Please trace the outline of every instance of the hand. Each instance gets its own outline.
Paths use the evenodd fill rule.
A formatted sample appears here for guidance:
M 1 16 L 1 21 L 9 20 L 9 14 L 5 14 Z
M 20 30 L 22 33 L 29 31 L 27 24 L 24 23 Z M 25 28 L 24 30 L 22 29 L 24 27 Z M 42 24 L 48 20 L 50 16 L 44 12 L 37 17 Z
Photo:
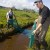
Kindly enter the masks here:
M 36 32 L 36 30 L 33 30 L 35 31 L 31 32 L 35 34 Z
M 34 21 L 37 22 L 39 20 L 37 19 Z

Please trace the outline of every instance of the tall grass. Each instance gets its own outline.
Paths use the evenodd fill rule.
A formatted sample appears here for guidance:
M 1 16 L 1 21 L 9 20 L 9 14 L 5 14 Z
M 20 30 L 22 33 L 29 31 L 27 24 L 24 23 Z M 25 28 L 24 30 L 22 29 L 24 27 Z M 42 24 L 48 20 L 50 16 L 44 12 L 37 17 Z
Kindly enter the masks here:
M 38 13 L 37 15 L 36 13 L 31 11 L 29 12 L 30 11 L 18 10 L 13 10 L 14 13 L 16 17 L 16 21 L 17 20 L 19 25 L 22 27 L 28 24 L 29 23 L 33 22 L 37 17 Z M 3 25 L 6 25 L 7 21 L 6 20 L 6 13 L 10 10 L 5 8 L 4 10 L 4 8 L 0 8 L 0 23 L 3 23 Z

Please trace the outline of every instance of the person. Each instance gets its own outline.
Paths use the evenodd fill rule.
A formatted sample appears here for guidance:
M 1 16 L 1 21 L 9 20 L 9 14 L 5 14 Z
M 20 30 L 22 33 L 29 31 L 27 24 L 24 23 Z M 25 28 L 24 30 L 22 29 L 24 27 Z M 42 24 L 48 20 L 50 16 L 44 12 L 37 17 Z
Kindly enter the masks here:
M 8 29 L 10 26 L 10 24 L 13 28 L 13 17 L 16 18 L 14 14 L 12 9 L 10 9 L 9 12 L 8 11 L 6 15 L 7 23 Z
M 50 19 L 49 14 L 50 12 L 48 7 L 44 5 L 42 0 L 37 0 L 34 2 L 39 9 L 39 17 L 35 20 L 37 23 L 37 25 L 36 30 L 33 31 L 35 35 L 35 42 L 37 49 L 35 50 L 40 50 L 40 49 L 41 44 L 44 48 L 42 49 L 46 50 L 48 46 L 48 45 L 45 39 L 47 31 L 49 27 Z

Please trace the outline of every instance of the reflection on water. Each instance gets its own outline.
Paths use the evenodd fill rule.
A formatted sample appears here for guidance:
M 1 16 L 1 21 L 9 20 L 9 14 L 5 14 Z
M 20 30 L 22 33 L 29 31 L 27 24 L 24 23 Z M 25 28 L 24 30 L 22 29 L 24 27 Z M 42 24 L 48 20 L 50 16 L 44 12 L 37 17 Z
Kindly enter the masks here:
M 36 29 L 36 22 L 34 22 L 34 24 L 31 29 L 25 29 L 23 32 L 24 35 L 29 37 L 30 38 L 32 34 L 33 34 L 35 33 L 31 33 Z
M 29 37 L 29 39 L 32 33 L 32 30 L 27 29 L 26 28 L 23 32 L 24 35 Z
M 35 21 L 33 26 L 28 28 L 23 31 L 23 34 L 29 38 L 29 40 L 28 47 L 31 48 L 32 48 L 32 47 L 34 43 L 34 33 L 33 32 L 36 28 L 36 23 Z

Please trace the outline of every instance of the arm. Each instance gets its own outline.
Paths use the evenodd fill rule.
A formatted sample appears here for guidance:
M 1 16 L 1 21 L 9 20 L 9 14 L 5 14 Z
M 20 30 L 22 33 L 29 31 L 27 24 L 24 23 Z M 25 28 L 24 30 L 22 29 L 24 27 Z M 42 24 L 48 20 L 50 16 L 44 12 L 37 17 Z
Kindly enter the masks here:
M 13 16 L 16 20 L 16 16 L 13 11 Z
M 7 12 L 6 16 L 7 22 L 9 20 L 9 16 Z
M 37 30 L 38 32 L 38 28 L 39 30 L 42 26 L 41 22 L 36 29 L 35 32 L 35 34 Z
M 15 20 L 16 18 L 16 16 L 14 15 Z
M 33 31 L 34 34 L 36 34 L 36 33 L 42 26 L 42 24 L 40 22 L 39 24 L 36 29 L 36 30 Z

